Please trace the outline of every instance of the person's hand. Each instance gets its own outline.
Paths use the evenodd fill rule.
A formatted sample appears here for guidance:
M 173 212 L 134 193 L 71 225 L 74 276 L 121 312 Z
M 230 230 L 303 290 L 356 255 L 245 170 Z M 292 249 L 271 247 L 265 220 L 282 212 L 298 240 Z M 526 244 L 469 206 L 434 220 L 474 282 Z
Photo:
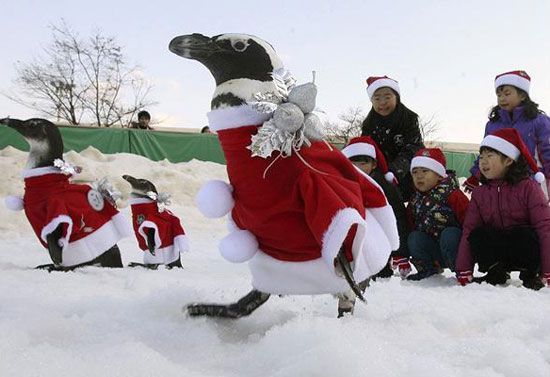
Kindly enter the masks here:
M 479 181 L 477 177 L 473 175 L 472 174 L 463 184 L 464 188 L 466 192 L 471 193 L 475 188 L 479 186 Z
M 473 275 L 472 271 L 459 271 L 456 273 L 456 277 L 458 282 L 461 286 L 464 286 L 470 283 L 473 279 Z
M 392 258 L 391 266 L 393 270 L 397 269 L 399 273 L 402 277 L 406 277 L 411 271 L 411 266 L 407 257 L 396 256 Z
M 542 274 L 541 279 L 544 285 L 550 287 L 550 273 L 547 272 Z

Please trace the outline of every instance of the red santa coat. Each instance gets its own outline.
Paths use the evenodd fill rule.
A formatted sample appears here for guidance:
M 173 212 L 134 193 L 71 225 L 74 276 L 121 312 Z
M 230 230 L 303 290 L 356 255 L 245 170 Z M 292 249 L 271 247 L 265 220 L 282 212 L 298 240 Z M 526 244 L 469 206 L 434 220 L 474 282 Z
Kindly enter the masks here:
M 226 158 L 228 175 L 232 186 L 235 205 L 230 215 L 238 228 L 250 231 L 258 240 L 259 250 L 250 261 L 249 265 L 253 276 L 252 284 L 256 289 L 266 292 L 280 294 L 308 294 L 345 292 L 348 288 L 344 279 L 336 275 L 333 261 L 343 244 L 349 260 L 353 261 L 355 277 L 359 282 L 378 272 L 386 263 L 393 247 L 399 244 L 398 237 L 387 236 L 383 226 L 393 227 L 396 236 L 395 218 L 380 187 L 364 176 L 338 151 L 321 142 L 302 148 L 299 153 L 308 166 L 294 153 L 289 157 L 280 159 L 270 166 L 264 179 L 264 172 L 276 157 L 276 152 L 271 158 L 252 157 L 248 147 L 259 126 L 246 124 L 262 124 L 267 117 L 246 106 L 212 111 L 209 115 L 210 127 L 217 132 Z
M 161 212 L 158 209 L 157 202 L 146 198 L 131 198 L 129 202 L 132 212 L 132 221 L 134 232 L 141 250 L 145 251 L 144 256 L 144 264 L 168 264 L 178 259 L 180 254 L 189 250 L 188 240 L 180 221 L 173 213 L 166 209 Z M 150 254 L 147 244 L 147 232 L 151 229 L 155 230 L 155 255 Z
M 129 225 L 124 217 L 96 191 L 87 185 L 80 185 L 69 183 L 69 177 L 53 166 L 26 170 L 22 173 L 25 183 L 24 208 L 27 217 L 33 229 L 43 246 L 47 248 L 46 236 L 52 232 L 61 224 L 63 231 L 59 242 L 62 247 L 62 266 L 72 266 L 91 261 L 109 249 L 121 239 L 132 234 Z

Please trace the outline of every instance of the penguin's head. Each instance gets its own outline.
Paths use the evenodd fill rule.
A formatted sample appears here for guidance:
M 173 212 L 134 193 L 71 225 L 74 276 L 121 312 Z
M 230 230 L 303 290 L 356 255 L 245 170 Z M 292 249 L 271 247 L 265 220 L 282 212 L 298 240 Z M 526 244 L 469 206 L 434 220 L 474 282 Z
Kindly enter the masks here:
M 189 34 L 173 38 L 169 44 L 169 50 L 179 56 L 198 61 L 209 69 L 215 80 L 217 86 L 211 104 L 212 109 L 223 107 L 238 106 L 251 99 L 253 95 L 259 92 L 275 91 L 272 73 L 277 70 L 283 68 L 283 63 L 269 43 L 255 36 L 244 34 L 223 34 L 212 37 L 208 37 L 201 34 Z
M 4 124 L 20 133 L 29 144 L 30 148 L 29 154 L 29 158 L 27 162 L 27 168 L 32 168 L 52 166 L 55 159 L 63 159 L 63 144 L 60 132 L 54 124 L 47 120 L 39 118 L 34 118 L 26 120 L 22 120 L 9 118 L 0 119 L 0 124 Z
M 123 175 L 122 178 L 128 182 L 129 182 L 132 188 L 132 194 L 140 196 L 147 196 L 147 193 L 152 192 L 159 194 L 154 184 L 146 179 L 140 178 L 136 178 L 129 175 Z

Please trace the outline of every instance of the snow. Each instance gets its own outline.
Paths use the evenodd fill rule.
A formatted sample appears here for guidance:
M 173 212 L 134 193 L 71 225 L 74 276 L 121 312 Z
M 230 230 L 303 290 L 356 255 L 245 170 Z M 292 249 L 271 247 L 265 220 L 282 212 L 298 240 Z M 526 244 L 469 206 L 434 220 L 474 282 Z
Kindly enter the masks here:
M 200 301 L 231 302 L 248 292 L 250 276 L 246 264 L 231 264 L 222 259 L 216 246 L 226 233 L 224 219 L 207 219 L 195 208 L 194 197 L 203 183 L 210 179 L 227 180 L 224 165 L 198 161 L 175 164 L 166 161 L 154 162 L 129 154 L 104 155 L 90 148 L 80 153 L 68 152 L 65 159 L 84 168 L 78 179 L 85 181 L 106 177 L 128 198 L 129 185 L 120 177 L 125 174 L 151 179 L 159 189 L 173 194 L 171 210 L 180 217 L 191 242 L 191 252 L 182 256 L 184 270 L 104 269 L 92 267 L 68 273 L 50 273 L 32 269 L 37 265 L 50 262 L 47 253 L 39 244 L 22 212 L 11 212 L 0 205 L 0 376 L 318 376 L 467 376 L 471 377 L 516 376 L 550 376 L 550 288 L 535 292 L 522 288 L 517 278 L 507 287 L 493 287 L 485 284 L 459 287 L 449 272 L 420 282 L 405 282 L 396 276 L 373 283 L 366 293 L 368 305 L 358 304 L 354 317 L 336 319 L 336 300 L 329 295 L 273 297 L 249 317 L 236 320 L 190 319 L 181 311 L 185 304 Z M 19 173 L 25 166 L 26 154 L 9 147 L 0 151 L 0 169 L 4 179 L 0 187 L 0 197 L 24 193 Z M 142 260 L 135 239 L 126 239 L 119 243 L 124 263 Z M 127 201 L 120 202 L 121 211 L 129 218 Z

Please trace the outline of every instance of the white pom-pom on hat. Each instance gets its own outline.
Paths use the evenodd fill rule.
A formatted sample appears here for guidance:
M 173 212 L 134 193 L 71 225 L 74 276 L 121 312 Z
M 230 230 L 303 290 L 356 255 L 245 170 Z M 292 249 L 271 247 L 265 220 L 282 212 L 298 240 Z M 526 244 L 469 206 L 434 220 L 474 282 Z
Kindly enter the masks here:
M 12 211 L 20 211 L 24 209 L 24 202 L 22 197 L 18 196 L 8 196 L 4 198 L 4 203 L 7 209 L 11 210 Z
M 388 172 L 384 175 L 384 176 L 386 180 L 386 181 L 390 182 L 390 183 L 395 181 L 395 175 L 390 171 Z
M 534 176 L 535 180 L 539 183 L 543 183 L 545 181 L 545 177 L 543 173 L 541 172 L 537 172 Z
M 209 218 L 216 218 L 223 217 L 231 211 L 235 203 L 232 193 L 234 188 L 229 184 L 220 180 L 212 180 L 203 185 L 196 196 L 195 201 L 202 214 Z
M 220 252 L 223 257 L 230 262 L 235 263 L 242 263 L 249 260 L 257 253 L 259 245 L 255 236 L 249 230 L 240 230 L 232 232 L 222 239 L 219 245 Z

